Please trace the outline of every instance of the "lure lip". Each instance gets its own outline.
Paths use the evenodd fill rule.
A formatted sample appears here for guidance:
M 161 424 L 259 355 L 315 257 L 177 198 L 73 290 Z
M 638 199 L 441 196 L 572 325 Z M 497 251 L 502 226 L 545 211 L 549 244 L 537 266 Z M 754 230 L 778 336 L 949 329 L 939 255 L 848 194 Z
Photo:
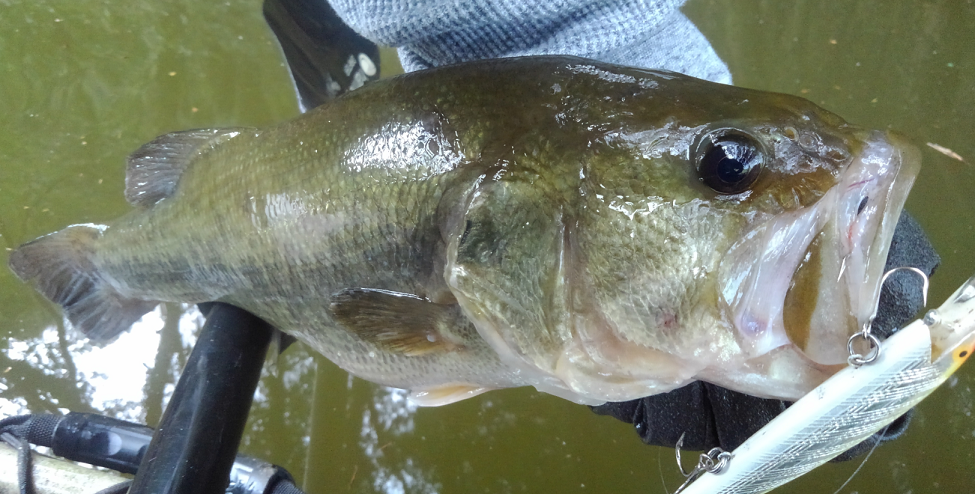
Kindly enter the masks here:
M 953 374 L 975 351 L 975 275 L 960 286 L 947 300 L 942 306 L 925 314 L 923 321 L 929 328 L 931 333 L 933 365 L 942 370 L 946 378 Z

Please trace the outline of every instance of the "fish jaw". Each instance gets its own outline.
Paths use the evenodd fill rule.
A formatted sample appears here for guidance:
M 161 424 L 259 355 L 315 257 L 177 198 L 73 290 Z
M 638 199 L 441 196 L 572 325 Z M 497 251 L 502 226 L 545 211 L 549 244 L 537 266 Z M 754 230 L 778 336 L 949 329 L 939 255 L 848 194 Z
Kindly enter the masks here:
M 849 175 L 836 217 L 837 224 L 846 228 L 840 238 L 841 253 L 849 252 L 842 281 L 849 291 L 852 315 L 856 319 L 858 328 L 869 324 L 876 315 L 884 269 L 894 231 L 908 194 L 920 169 L 920 154 L 917 149 L 895 134 L 874 132 L 863 151 L 858 155 Z M 861 208 L 859 202 L 868 197 L 866 204 Z
M 822 367 L 845 363 L 847 356 L 846 343 L 850 336 L 873 320 L 879 298 L 881 280 L 895 226 L 920 165 L 919 151 L 894 134 L 873 131 L 863 133 L 862 146 L 830 190 L 816 203 L 758 225 L 731 248 L 721 265 L 721 297 L 737 331 L 744 355 L 752 360 L 783 346 L 794 345 L 798 351 L 794 353 Z M 756 258 L 755 252 L 762 252 L 757 263 L 748 261 Z

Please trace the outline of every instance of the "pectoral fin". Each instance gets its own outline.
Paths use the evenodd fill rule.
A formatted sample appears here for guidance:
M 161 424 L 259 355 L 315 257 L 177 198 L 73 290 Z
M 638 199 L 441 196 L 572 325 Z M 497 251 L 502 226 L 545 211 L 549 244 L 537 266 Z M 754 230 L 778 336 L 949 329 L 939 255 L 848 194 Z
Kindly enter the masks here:
M 375 289 L 355 288 L 341 291 L 333 295 L 330 308 L 336 320 L 346 329 L 364 340 L 374 344 L 387 351 L 410 356 L 418 356 L 436 352 L 461 351 L 466 349 L 465 339 L 477 333 L 458 305 L 438 304 L 411 294 Z

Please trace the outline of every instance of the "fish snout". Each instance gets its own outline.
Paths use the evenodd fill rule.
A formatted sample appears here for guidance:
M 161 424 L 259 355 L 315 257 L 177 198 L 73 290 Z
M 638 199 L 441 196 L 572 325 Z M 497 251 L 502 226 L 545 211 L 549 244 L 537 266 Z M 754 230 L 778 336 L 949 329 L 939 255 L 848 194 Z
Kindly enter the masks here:
M 903 138 L 892 132 L 869 131 L 864 138 L 862 147 L 842 174 L 836 186 L 837 195 L 832 215 L 809 247 L 804 258 L 816 262 L 802 262 L 795 270 L 784 308 L 786 333 L 807 357 L 819 364 L 829 365 L 842 364 L 846 358 L 845 345 L 850 336 L 872 321 L 876 313 L 884 270 L 892 238 L 905 201 L 919 168 L 919 151 Z

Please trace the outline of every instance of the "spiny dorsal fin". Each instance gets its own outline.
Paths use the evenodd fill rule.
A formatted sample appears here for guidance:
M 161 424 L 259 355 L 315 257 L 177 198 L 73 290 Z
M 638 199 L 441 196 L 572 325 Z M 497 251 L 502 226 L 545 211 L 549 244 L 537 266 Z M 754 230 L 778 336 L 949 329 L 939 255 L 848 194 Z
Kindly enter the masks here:
M 331 310 L 336 319 L 342 326 L 362 339 L 374 344 L 387 351 L 412 356 L 417 356 L 436 352 L 465 350 L 463 334 L 469 332 L 467 326 L 471 324 L 456 304 L 450 305 L 437 304 L 423 298 L 410 294 L 374 289 L 354 288 L 341 291 L 332 296 Z
M 175 191 L 180 177 L 187 166 L 199 152 L 209 149 L 249 129 L 245 128 L 223 128 L 219 129 L 199 129 L 176 132 L 163 135 L 142 146 L 128 157 L 127 163 L 125 197 L 128 202 L 135 206 L 150 207 L 160 200 L 171 196 Z

